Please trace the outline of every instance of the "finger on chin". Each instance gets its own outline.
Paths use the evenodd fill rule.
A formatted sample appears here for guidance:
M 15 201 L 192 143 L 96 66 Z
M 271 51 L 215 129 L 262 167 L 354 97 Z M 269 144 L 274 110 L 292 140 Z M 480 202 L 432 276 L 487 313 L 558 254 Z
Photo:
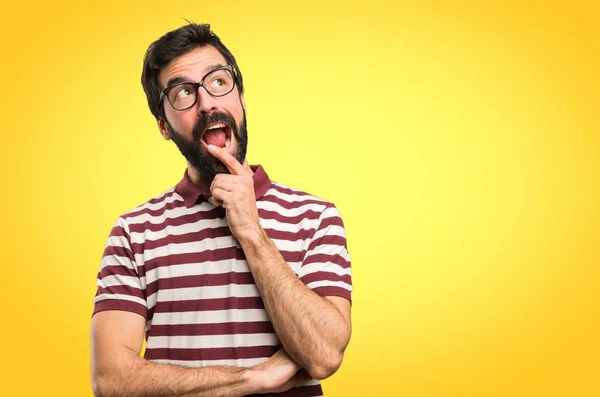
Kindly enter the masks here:
M 230 173 L 230 174 L 235 175 L 239 174 L 242 168 L 241 165 L 236 158 L 229 153 L 225 149 L 212 145 L 208 145 L 209 151 L 212 155 L 218 159 L 226 166 Z

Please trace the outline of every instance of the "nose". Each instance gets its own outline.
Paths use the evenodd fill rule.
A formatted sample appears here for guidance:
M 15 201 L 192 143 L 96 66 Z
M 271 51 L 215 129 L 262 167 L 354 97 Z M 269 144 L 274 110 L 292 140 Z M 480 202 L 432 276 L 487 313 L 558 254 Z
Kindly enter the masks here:
M 210 95 L 204 87 L 200 86 L 197 93 L 198 97 L 198 110 L 199 114 L 206 114 L 211 112 L 215 110 L 216 103 L 215 98 Z

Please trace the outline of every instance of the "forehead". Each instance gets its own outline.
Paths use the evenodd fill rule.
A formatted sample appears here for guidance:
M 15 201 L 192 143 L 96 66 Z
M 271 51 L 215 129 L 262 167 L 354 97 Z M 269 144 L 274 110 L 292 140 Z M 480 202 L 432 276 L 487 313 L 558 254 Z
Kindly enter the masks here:
M 194 81 L 199 81 L 204 75 L 210 71 L 211 67 L 218 65 L 225 66 L 227 62 L 217 49 L 211 46 L 205 46 L 190 51 L 174 59 L 161 70 L 159 77 L 161 86 L 165 87 L 167 81 L 172 78 L 177 77 L 182 77 Z

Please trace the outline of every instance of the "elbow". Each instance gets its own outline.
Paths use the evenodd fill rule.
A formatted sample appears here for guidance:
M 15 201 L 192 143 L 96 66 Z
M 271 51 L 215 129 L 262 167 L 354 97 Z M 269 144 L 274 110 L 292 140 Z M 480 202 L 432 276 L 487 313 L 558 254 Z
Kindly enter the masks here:
M 331 346 L 318 358 L 305 367 L 308 373 L 313 379 L 322 380 L 332 376 L 341 366 L 345 351 L 350 339 L 350 332 L 349 328 L 347 333 L 340 337 L 341 341 L 337 346 Z
M 307 369 L 308 374 L 314 379 L 318 380 L 322 380 L 327 378 L 331 376 L 338 370 L 341 365 L 343 357 L 343 352 L 336 352 L 328 355 L 326 360 L 320 360 L 320 362 L 316 362 L 310 365 Z
M 94 397 L 105 397 L 103 385 L 101 385 L 101 380 L 96 377 L 92 377 L 92 389 Z
M 110 386 L 110 382 L 106 376 L 92 375 L 92 388 L 94 397 L 112 397 L 115 395 L 114 392 Z

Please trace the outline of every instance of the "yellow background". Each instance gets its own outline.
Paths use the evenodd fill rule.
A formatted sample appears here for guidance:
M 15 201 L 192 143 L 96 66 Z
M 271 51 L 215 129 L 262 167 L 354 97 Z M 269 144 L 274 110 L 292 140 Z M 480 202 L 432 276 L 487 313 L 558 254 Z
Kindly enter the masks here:
M 174 145 L 161 139 L 140 85 L 142 58 L 150 41 L 190 20 L 210 23 L 237 58 L 246 80 L 250 162 L 263 164 L 272 179 L 336 202 L 345 220 L 353 266 L 353 337 L 341 370 L 323 385 L 328 396 L 600 396 L 600 180 L 600 79 L 600 10 L 596 1 L 317 1 L 287 3 L 222 1 L 144 2 L 3 2 L 0 10 L 1 86 L 2 253 L 0 394 L 4 396 L 90 396 L 88 333 L 96 275 L 108 233 L 117 216 L 176 184 L 185 165 Z

